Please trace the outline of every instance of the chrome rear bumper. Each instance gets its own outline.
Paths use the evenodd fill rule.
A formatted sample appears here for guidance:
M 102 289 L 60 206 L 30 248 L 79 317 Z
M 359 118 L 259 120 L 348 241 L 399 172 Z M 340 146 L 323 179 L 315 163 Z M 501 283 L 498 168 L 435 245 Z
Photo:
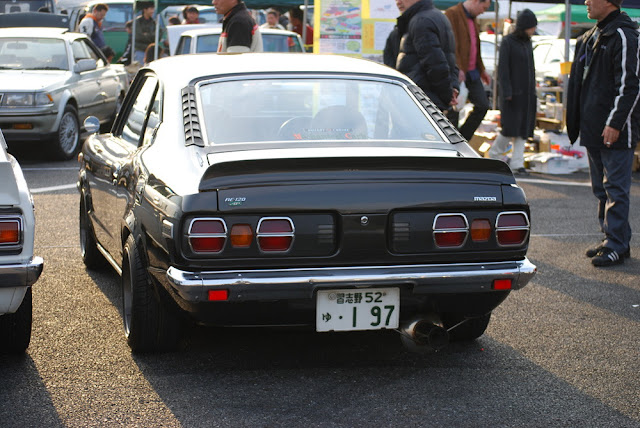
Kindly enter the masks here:
M 414 295 L 442 293 L 471 293 L 492 291 L 493 281 L 497 279 L 512 279 L 512 289 L 521 289 L 532 279 L 536 272 L 536 267 L 525 257 L 524 260 L 501 262 L 415 265 L 343 267 L 277 269 L 190 272 L 171 267 L 165 273 L 172 287 L 184 300 L 193 302 L 206 301 L 207 291 L 213 289 L 229 289 L 229 300 L 238 301 L 261 301 L 265 300 L 313 298 L 315 290 L 333 288 L 363 288 L 394 285 L 410 285 Z
M 0 287 L 32 286 L 38 279 L 43 269 L 43 258 L 35 256 L 27 264 L 16 264 L 0 265 Z

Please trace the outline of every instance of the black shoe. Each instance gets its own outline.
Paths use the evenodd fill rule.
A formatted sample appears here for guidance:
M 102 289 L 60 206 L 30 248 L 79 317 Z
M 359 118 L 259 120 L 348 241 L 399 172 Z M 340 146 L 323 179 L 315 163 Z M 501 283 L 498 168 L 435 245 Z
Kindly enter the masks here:
M 591 260 L 594 266 L 602 267 L 611 266 L 624 263 L 624 255 L 620 255 L 619 253 L 612 249 L 607 247 L 602 247 L 595 256 Z
M 524 167 L 520 167 L 522 168 L 519 168 L 514 171 L 514 175 L 519 176 L 528 176 L 529 174 L 529 173 Z
M 589 249 L 585 253 L 587 257 L 592 258 L 597 255 L 599 251 L 603 248 L 603 244 L 601 244 L 597 246 Z M 622 258 L 630 258 L 630 248 L 626 248 L 628 249 L 622 254 Z

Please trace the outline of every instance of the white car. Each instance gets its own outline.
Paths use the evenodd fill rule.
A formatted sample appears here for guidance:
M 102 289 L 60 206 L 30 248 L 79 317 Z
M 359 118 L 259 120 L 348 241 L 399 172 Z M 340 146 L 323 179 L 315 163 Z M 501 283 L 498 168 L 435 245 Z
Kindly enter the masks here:
M 5 140 L 0 130 L 0 202 L 0 353 L 19 353 L 24 351 L 30 344 L 32 316 L 32 294 L 31 287 L 37 280 L 42 272 L 43 258 L 33 256 L 35 222 L 33 201 L 19 164 L 14 157 L 7 153 Z
M 122 65 L 109 65 L 103 54 L 88 38 L 85 34 L 72 32 L 62 28 L 15 28 L 0 28 L 0 126 L 8 143 L 21 145 L 38 142 L 53 142 L 50 146 L 53 155 L 59 159 L 69 159 L 75 156 L 80 145 L 81 128 L 79 117 L 96 116 L 104 126 L 114 120 L 128 86 L 128 76 Z
M 541 83 L 551 80 L 551 84 L 546 86 L 557 86 L 562 84 L 562 76 L 560 68 L 560 64 L 565 62 L 565 39 L 561 38 L 546 36 L 534 36 L 532 39 L 535 67 L 536 80 Z M 570 39 L 569 56 L 568 62 L 573 60 L 576 43 L 576 39 Z
M 222 31 L 222 27 L 206 27 L 187 31 L 181 34 L 174 55 L 198 53 L 208 53 L 217 52 L 219 38 Z M 261 28 L 260 31 L 263 41 L 263 48 L 264 52 L 304 52 L 302 39 L 297 33 L 285 30 L 269 29 Z

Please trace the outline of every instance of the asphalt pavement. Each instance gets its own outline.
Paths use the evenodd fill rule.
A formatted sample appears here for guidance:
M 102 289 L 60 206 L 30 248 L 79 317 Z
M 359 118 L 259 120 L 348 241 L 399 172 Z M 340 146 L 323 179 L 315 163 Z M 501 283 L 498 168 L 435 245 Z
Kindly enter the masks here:
M 557 176 L 535 174 L 519 180 L 526 193 L 532 208 L 532 232 L 529 256 L 539 273 L 526 288 L 513 292 L 496 311 L 485 335 L 469 344 L 453 344 L 438 353 L 414 354 L 402 348 L 397 333 L 316 333 L 290 330 L 190 328 L 182 351 L 156 355 L 132 355 L 125 341 L 120 314 L 121 294 L 118 275 L 112 271 L 87 271 L 81 261 L 78 240 L 78 194 L 75 188 L 76 162 L 48 162 L 34 154 L 20 159 L 35 200 L 37 225 L 35 251 L 46 260 L 43 274 L 34 287 L 34 319 L 32 343 L 24 356 L 0 358 L 0 427 L 71 426 L 302 427 L 640 427 L 640 237 L 631 242 L 631 259 L 619 266 L 597 269 L 584 257 L 584 249 L 599 241 L 595 205 L 586 173 Z M 631 225 L 640 234 L 640 174 L 635 173 L 632 188 Z

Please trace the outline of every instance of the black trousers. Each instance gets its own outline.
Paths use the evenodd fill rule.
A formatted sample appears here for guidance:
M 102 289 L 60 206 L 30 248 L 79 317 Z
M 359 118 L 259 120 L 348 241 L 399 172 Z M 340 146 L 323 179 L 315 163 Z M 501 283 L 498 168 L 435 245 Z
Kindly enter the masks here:
M 472 111 L 462 125 L 458 127 L 459 131 L 466 140 L 470 140 L 481 123 L 485 115 L 489 108 L 489 102 L 481 79 L 473 80 L 467 76 L 465 83 L 469 92 L 468 99 L 474 106 Z M 459 106 L 461 109 L 463 106 Z

